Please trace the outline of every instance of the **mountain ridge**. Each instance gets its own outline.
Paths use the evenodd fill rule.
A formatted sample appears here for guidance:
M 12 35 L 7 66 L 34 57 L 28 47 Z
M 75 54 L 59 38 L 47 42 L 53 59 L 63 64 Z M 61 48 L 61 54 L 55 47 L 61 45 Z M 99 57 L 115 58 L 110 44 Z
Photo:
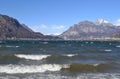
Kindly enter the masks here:
M 84 21 L 80 22 L 77 24 L 75 24 L 72 26 L 67 30 L 60 35 L 61 38 L 68 40 L 75 40 L 86 39 L 101 38 L 111 37 L 111 38 L 115 36 L 116 34 L 120 33 L 120 26 L 116 26 L 111 23 L 107 21 L 101 20 L 101 22 L 97 20 L 98 21 L 93 22 L 89 21 Z
M 87 20 L 83 21 L 82 21 L 77 24 L 72 25 L 71 27 L 60 35 L 58 36 L 45 35 L 39 32 L 35 32 L 26 25 L 25 24 L 21 24 L 17 19 L 10 17 L 9 16 L 0 14 L 0 40 L 81 40 L 86 39 L 84 40 L 88 39 L 86 40 L 97 38 L 120 38 L 120 26 L 116 25 L 113 24 L 108 21 L 107 21 L 103 19 L 99 19 L 94 22 L 88 21 Z
M 35 32 L 29 28 L 29 27 L 24 24 L 20 24 L 18 20 L 13 18 L 6 15 L 4 15 L 0 14 L 0 40 L 10 40 L 21 39 L 19 40 L 24 39 L 29 39 L 27 40 L 32 39 L 39 39 L 40 40 L 49 39 L 47 40 L 52 39 L 61 39 L 58 37 L 49 36 L 43 35 L 43 34 L 39 32 Z

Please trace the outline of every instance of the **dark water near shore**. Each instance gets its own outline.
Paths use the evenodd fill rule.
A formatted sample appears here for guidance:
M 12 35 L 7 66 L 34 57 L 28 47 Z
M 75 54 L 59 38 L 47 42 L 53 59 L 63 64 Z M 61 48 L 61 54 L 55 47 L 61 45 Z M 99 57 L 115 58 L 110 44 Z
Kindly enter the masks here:
M 120 42 L 116 41 L 0 41 L 0 79 L 120 79 Z

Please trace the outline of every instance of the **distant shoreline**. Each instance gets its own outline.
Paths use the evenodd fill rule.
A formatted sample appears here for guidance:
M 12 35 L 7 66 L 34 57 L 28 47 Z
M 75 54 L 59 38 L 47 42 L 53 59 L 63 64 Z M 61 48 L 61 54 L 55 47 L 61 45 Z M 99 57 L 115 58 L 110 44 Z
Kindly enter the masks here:
M 103 38 L 85 38 L 73 39 L 63 39 L 66 40 L 75 40 L 88 41 L 120 41 L 120 38 L 115 38 L 109 37 L 105 37 Z
M 82 39 L 84 38 L 78 39 L 41 39 L 37 38 L 39 39 L 29 38 L 20 38 L 12 39 L 8 38 L 10 39 L 0 39 L 0 41 L 18 41 L 16 40 L 20 41 L 18 40 L 23 41 L 21 40 L 25 41 L 23 40 L 28 41 L 26 40 L 31 41 L 29 40 L 33 41 L 31 40 L 36 41 L 40 41 L 38 40 L 43 41 L 120 41 L 120 38 L 96 38 L 88 39 L 86 38 Z

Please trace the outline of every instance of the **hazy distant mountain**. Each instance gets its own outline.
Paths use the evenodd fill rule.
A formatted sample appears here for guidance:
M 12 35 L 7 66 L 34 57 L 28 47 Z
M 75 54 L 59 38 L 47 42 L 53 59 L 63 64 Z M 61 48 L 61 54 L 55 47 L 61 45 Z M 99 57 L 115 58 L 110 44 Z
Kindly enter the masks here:
M 99 20 L 94 21 L 96 22 L 84 21 L 77 24 L 75 24 L 72 26 L 66 31 L 59 36 L 65 39 L 83 39 L 86 38 L 84 39 L 91 38 L 99 38 L 103 37 L 101 38 L 106 37 L 110 37 L 116 35 L 118 33 L 120 33 L 120 26 L 116 26 L 111 23 L 107 21 L 102 19 L 97 19 Z
M 0 13 L 0 39 L 58 39 L 58 37 L 48 36 L 46 36 L 38 32 L 35 32 L 33 31 L 24 24 L 20 24 L 17 20 L 11 17 L 5 15 L 1 15 Z

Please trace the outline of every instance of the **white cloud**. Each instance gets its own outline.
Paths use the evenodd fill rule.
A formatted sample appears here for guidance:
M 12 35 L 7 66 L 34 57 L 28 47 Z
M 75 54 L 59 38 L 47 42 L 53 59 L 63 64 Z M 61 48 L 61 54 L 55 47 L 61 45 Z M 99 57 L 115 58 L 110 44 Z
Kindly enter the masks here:
M 55 32 L 57 33 L 47 33 L 44 35 L 56 35 L 54 36 L 59 35 L 62 33 L 57 32 L 59 33 Z
M 45 35 L 59 35 L 63 32 L 65 32 L 63 31 L 67 28 L 65 26 L 61 25 L 50 25 L 48 26 L 44 24 L 43 24 L 36 26 L 32 26 L 31 29 L 36 32 L 40 32 Z
M 42 23 L 41 25 L 37 27 L 41 28 L 48 28 L 47 25 L 43 24 Z
M 52 27 L 50 28 L 55 29 L 59 29 L 57 30 L 61 29 L 64 29 L 66 27 L 62 25 L 58 26 L 59 25 L 52 25 Z
M 47 25 L 43 24 L 36 26 L 32 26 L 31 29 L 36 32 L 40 32 L 40 29 L 44 29 L 48 28 Z
M 60 35 L 62 33 L 54 33 L 54 35 Z
M 116 26 L 120 26 L 120 19 L 118 19 L 115 24 Z

